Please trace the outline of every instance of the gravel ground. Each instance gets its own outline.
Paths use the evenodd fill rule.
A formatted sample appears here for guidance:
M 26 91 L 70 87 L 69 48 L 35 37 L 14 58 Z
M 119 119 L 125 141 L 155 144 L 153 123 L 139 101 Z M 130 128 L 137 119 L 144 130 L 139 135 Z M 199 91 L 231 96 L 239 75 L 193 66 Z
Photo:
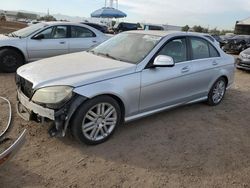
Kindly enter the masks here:
M 208 187 L 250 187 L 250 113 L 250 73 L 237 70 L 234 87 L 228 91 L 223 102 L 218 107 L 210 107 L 202 103 L 187 106 L 168 111 L 127 124 L 119 128 L 112 138 L 106 143 L 96 146 L 88 146 L 79 144 L 69 135 L 64 138 L 50 138 L 47 133 L 49 125 L 42 125 L 31 122 L 25 122 L 14 113 L 13 118 L 13 129 L 10 133 L 11 137 L 17 136 L 24 128 L 28 129 L 27 141 L 25 145 L 15 158 L 10 161 L 7 165 L 0 169 L 0 188 L 25 187 L 131 187 L 189 187 L 193 188 Z M 13 109 L 16 101 L 14 74 L 6 74 L 0 73 L 0 96 L 8 97 L 12 102 Z M 6 110 L 1 105 L 1 114 Z M 4 123 L 2 118 L 0 126 Z

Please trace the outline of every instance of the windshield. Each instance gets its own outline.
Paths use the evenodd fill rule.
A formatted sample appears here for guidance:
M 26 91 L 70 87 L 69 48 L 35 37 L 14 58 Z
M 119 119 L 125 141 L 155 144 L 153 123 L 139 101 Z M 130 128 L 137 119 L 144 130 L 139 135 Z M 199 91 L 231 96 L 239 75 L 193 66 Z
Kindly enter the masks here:
M 17 37 L 24 38 L 29 36 L 47 25 L 43 23 L 37 23 L 39 24 L 35 24 L 31 26 L 24 28 L 9 34 L 9 36 L 13 37 Z
M 97 55 L 101 55 L 110 58 L 130 63 L 136 64 L 143 60 L 154 47 L 160 41 L 161 37 L 152 35 L 141 34 L 137 33 L 123 33 L 118 35 L 117 35 L 105 42 L 90 51 L 91 52 Z

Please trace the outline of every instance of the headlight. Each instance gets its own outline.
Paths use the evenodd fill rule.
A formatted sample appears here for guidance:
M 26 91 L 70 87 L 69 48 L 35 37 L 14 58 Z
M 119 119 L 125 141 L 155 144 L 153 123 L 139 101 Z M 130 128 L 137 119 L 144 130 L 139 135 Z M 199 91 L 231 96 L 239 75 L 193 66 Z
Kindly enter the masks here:
M 67 99 L 71 98 L 72 94 L 72 92 L 73 88 L 68 86 L 55 86 L 53 87 L 49 87 L 38 89 L 35 93 L 32 98 L 32 101 L 39 103 L 48 104 L 55 104 L 60 103 L 67 100 Z
M 244 59 L 250 59 L 250 55 L 244 53 L 240 53 L 240 57 L 242 57 Z

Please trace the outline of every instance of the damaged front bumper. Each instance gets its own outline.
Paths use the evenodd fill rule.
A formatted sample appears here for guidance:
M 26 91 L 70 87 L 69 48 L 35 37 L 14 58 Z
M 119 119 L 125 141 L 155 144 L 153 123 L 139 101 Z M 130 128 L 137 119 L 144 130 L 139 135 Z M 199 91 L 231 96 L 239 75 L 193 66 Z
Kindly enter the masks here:
M 17 89 L 17 96 L 18 100 L 17 105 L 17 111 L 20 117 L 27 121 L 35 121 L 41 123 L 45 122 L 47 120 L 54 121 L 54 123 L 53 127 L 49 130 L 49 134 L 52 136 L 64 137 L 66 133 L 71 118 L 76 110 L 87 98 L 83 96 L 77 95 L 75 95 L 59 109 L 51 109 L 37 104 L 33 102 L 27 97 L 23 94 L 21 90 Z

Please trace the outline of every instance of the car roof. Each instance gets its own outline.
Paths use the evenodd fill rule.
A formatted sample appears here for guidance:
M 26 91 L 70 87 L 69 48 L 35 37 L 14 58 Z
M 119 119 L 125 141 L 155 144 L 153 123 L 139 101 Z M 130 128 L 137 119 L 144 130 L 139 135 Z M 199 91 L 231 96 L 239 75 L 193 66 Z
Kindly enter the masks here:
M 170 31 L 154 30 L 135 30 L 133 31 L 128 31 L 125 33 L 135 33 L 139 34 L 152 35 L 161 37 L 165 37 L 169 35 L 175 35 L 184 36 L 182 35 L 191 36 L 197 36 L 202 37 L 207 36 L 205 35 L 211 36 L 210 34 L 206 33 L 201 33 L 191 32 L 175 31 Z
M 53 26 L 54 25 L 83 25 L 83 23 L 76 22 L 72 22 L 60 21 L 54 21 L 50 22 L 40 22 L 43 23 L 47 25 Z
M 183 33 L 185 32 L 172 31 L 168 31 L 152 30 L 134 30 L 132 31 L 128 31 L 125 33 L 133 33 L 137 34 L 136 33 L 138 34 L 151 35 L 162 37 L 164 37 L 168 35 L 176 33 L 176 34 L 179 33 Z

